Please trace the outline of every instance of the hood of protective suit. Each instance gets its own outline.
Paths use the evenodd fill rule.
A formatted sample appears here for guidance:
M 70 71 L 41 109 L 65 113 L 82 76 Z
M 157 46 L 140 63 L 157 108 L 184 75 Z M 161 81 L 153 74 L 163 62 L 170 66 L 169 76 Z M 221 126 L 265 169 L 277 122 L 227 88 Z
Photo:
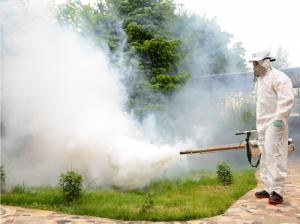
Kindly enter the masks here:
M 267 71 L 271 69 L 271 65 L 270 62 L 277 60 L 271 56 L 271 54 L 270 50 L 265 50 L 263 51 L 259 51 L 251 55 L 251 59 L 248 61 L 251 63 L 253 63 L 253 69 L 255 77 L 257 77 L 265 75 Z
M 270 59 L 271 63 L 272 62 L 276 60 L 275 58 L 271 56 L 271 54 L 270 50 L 263 50 L 265 51 L 260 51 L 252 54 L 251 57 L 252 58 L 248 61 L 251 63 L 256 61 L 256 62 L 260 61 L 264 59 Z

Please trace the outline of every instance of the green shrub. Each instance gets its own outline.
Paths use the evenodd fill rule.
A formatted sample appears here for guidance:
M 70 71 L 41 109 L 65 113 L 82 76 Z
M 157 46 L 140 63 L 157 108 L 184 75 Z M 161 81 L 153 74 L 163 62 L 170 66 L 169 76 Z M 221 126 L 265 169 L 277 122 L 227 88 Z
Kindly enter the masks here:
M 146 197 L 140 209 L 140 213 L 144 213 L 146 212 L 153 207 L 154 203 L 153 198 L 153 193 L 149 193 L 149 191 L 146 195 Z
M 59 180 L 59 184 L 63 193 L 64 196 L 67 202 L 72 202 L 79 198 L 82 190 L 82 176 L 78 173 L 75 171 L 71 170 L 64 174 L 64 173 L 61 174 Z
M 223 183 L 224 185 L 228 185 L 233 183 L 233 177 L 232 172 L 229 165 L 225 162 L 221 162 L 217 164 L 217 171 L 216 171 L 219 181 Z
M 5 191 L 6 174 L 5 173 L 4 167 L 2 164 L 0 167 L 0 176 L 1 186 L 0 184 L 1 189 L 0 191 L 3 192 Z

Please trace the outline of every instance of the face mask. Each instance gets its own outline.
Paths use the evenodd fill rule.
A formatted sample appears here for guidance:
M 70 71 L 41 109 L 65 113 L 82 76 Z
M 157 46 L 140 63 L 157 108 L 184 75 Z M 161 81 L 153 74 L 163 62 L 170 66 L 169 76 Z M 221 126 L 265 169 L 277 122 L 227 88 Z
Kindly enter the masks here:
M 261 76 L 266 74 L 267 70 L 271 68 L 270 61 L 270 59 L 263 59 L 263 60 L 256 62 L 258 61 L 254 61 L 253 64 L 253 69 L 255 77 Z
M 257 65 L 253 68 L 255 77 L 261 76 L 265 74 L 267 70 L 265 67 L 259 64 Z

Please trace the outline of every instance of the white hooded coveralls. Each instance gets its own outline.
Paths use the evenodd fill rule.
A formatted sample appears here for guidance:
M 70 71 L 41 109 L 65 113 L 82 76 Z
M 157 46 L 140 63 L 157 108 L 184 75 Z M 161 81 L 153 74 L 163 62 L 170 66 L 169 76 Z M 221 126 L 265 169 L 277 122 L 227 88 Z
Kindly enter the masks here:
M 256 125 L 258 133 L 258 141 L 259 147 L 262 153 L 260 165 L 260 176 L 265 186 L 265 190 L 270 194 L 274 191 L 280 195 L 283 196 L 285 192 L 284 189 L 284 181 L 287 175 L 288 136 L 288 124 L 287 120 L 293 105 L 294 99 L 292 84 L 291 80 L 282 72 L 270 67 L 269 67 L 264 75 L 257 77 L 255 88 L 256 92 Z M 271 123 L 275 120 L 282 120 L 284 124 L 280 127 L 276 127 Z

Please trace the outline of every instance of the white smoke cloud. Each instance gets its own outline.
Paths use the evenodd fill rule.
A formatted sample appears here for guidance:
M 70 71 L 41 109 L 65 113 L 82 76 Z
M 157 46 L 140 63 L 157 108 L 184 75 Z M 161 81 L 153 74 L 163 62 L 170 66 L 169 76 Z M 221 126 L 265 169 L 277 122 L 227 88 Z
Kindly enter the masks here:
M 110 64 L 105 51 L 97 48 L 70 31 L 59 27 L 52 18 L 47 4 L 30 4 L 26 6 L 17 1 L 7 1 L 0 4 L 1 10 L 2 67 L 2 130 L 1 136 L 2 144 L 2 162 L 6 169 L 8 186 L 23 183 L 27 185 L 35 185 L 56 184 L 60 173 L 72 168 L 81 172 L 84 176 L 87 184 L 99 186 L 115 186 L 127 189 L 142 187 L 149 183 L 154 177 L 174 164 L 178 159 L 178 149 L 185 143 L 175 142 L 171 145 L 161 145 L 150 142 L 146 135 L 152 132 L 143 127 L 130 116 L 123 108 L 127 98 L 125 90 L 119 81 L 120 75 Z

